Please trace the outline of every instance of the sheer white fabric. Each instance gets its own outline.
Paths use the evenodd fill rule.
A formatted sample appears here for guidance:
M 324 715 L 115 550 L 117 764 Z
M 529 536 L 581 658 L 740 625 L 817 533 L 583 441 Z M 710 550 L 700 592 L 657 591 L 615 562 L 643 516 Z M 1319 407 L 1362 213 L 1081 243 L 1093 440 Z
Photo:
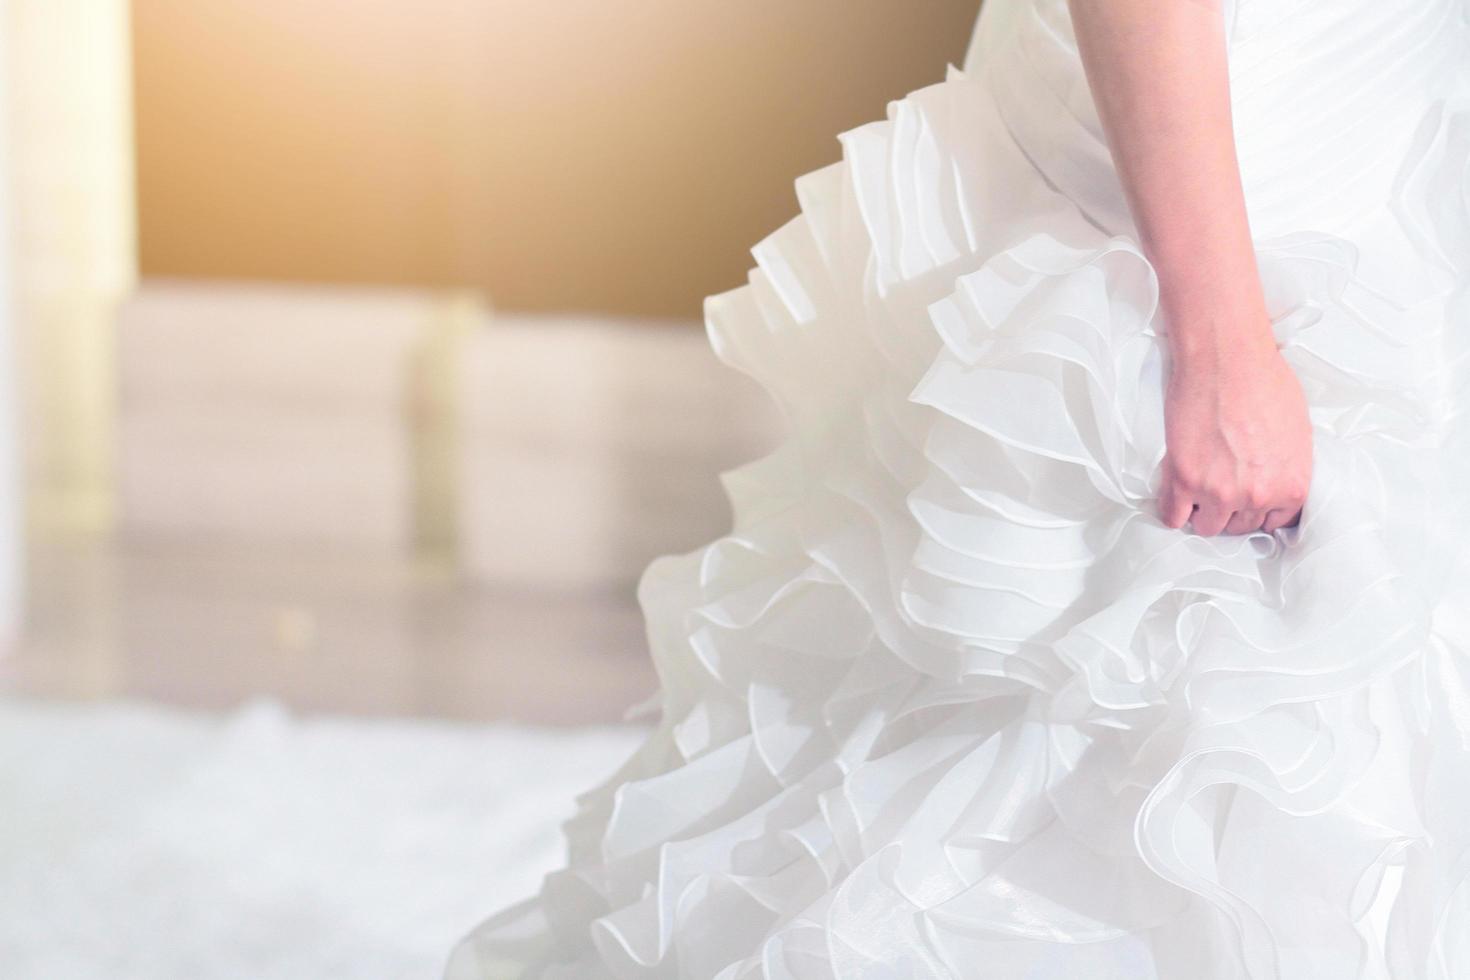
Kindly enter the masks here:
M 762 382 L 787 413 L 791 439 L 774 454 L 726 474 L 735 527 L 703 549 L 654 562 L 639 587 L 662 684 L 662 725 L 567 827 L 572 858 L 535 900 L 495 917 L 458 949 L 449 970 L 454 980 L 648 978 L 691 980 L 1150 980 L 1464 980 L 1470 976 L 1470 236 L 1470 4 L 1463 0 L 1239 0 L 1227 9 L 1237 132 L 1253 227 L 1277 338 L 1307 389 L 1316 434 L 1314 483 L 1299 529 L 1206 539 L 1165 529 L 1155 517 L 1165 366 L 1155 272 L 1139 249 L 1088 93 L 1063 0 L 989 0 L 965 70 L 890 105 L 887 119 L 843 134 L 843 160 L 797 181 L 801 215 L 757 246 L 748 285 L 707 301 L 708 334 L 723 359 Z

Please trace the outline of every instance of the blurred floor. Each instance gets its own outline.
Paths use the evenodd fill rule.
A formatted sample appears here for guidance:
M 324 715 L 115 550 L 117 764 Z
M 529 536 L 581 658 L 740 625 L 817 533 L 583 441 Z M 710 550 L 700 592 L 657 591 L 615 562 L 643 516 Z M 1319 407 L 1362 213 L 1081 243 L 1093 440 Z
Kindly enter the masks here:
M 562 860 L 559 824 L 573 812 L 573 796 L 611 774 L 643 737 L 641 730 L 624 726 L 562 729 L 415 721 L 294 718 L 269 703 L 255 703 L 225 718 L 129 704 L 23 704 L 0 700 L 0 973 L 8 980 L 356 980 L 437 980 L 452 944 L 484 917 L 534 891 L 540 876 Z
M 30 558 L 30 629 L 12 656 L 0 662 L 0 691 L 44 698 L 85 699 L 136 698 L 189 707 L 228 708 L 255 696 L 271 696 L 300 711 L 578 724 L 614 721 L 654 691 L 656 682 L 646 654 L 641 618 L 630 589 L 576 590 L 477 585 L 454 575 L 446 563 L 393 557 L 384 553 L 256 544 L 247 549 L 179 540 L 80 537 L 35 543 Z

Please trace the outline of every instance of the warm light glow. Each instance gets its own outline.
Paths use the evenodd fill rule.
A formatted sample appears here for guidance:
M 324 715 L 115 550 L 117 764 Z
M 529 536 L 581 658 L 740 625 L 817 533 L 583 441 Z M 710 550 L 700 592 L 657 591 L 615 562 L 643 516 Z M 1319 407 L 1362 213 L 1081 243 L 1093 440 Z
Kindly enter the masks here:
M 742 282 L 750 245 L 794 213 L 793 178 L 837 158 L 836 132 L 882 116 L 886 100 L 942 77 L 943 64 L 961 59 L 977 4 L 972 0 L 912 4 L 814 0 L 571 2 L 530 4 L 513 0 L 137 0 L 135 22 L 143 268 L 145 274 L 479 286 L 503 309 L 547 309 L 694 316 L 703 296 Z

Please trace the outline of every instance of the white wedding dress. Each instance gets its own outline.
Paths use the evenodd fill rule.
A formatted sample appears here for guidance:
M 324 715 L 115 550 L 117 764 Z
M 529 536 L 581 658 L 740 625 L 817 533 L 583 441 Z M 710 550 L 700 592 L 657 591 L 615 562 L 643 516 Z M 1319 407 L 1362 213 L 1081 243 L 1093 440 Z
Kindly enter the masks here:
M 1237 142 L 1261 271 L 1278 339 L 1306 389 L 1316 434 L 1314 480 L 1299 528 L 1209 539 L 1165 528 L 1155 515 L 1166 365 L 1156 275 L 1140 249 L 1079 62 L 1065 0 L 987 0 L 964 71 L 892 104 L 887 118 L 842 135 L 843 160 L 797 181 L 801 215 L 758 245 L 748 285 L 707 301 L 708 332 L 720 356 L 767 387 L 789 419 L 790 440 L 774 454 L 724 475 L 736 517 L 727 537 L 649 566 L 639 588 L 662 686 L 662 724 L 613 780 L 585 795 L 567 829 L 571 858 L 535 899 L 492 918 L 454 952 L 453 980 L 1037 980 L 1467 980 L 1470 976 L 1470 65 L 1470 0 L 1235 0 L 1226 11 Z

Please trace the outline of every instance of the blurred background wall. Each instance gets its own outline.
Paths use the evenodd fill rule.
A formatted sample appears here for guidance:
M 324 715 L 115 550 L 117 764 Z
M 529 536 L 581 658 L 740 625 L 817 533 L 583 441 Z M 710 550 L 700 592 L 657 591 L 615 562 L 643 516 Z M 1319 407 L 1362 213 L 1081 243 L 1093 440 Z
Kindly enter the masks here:
M 700 546 L 729 528 L 719 474 L 764 453 L 780 436 L 766 397 L 714 359 L 698 320 L 702 297 L 743 283 L 753 244 L 794 215 L 794 179 L 839 157 L 838 133 L 884 116 L 886 102 L 940 78 L 965 56 L 976 0 L 643 0 L 627 3 L 484 0 L 0 0 L 8 263 L 20 395 L 5 399 L 5 334 L 0 332 L 0 624 L 8 579 L 27 583 L 13 656 L 0 657 L 0 692 L 84 699 L 138 698 L 220 709 L 260 695 L 310 710 L 581 722 L 613 719 L 654 687 L 633 586 L 651 558 Z M 6 482 L 5 412 L 16 412 L 25 478 Z M 5 509 L 24 487 L 25 541 Z
M 141 260 L 143 275 L 478 286 L 501 308 L 696 317 L 702 297 L 740 283 L 751 244 L 792 215 L 792 179 L 837 157 L 836 133 L 882 115 L 885 101 L 942 78 L 945 64 L 962 61 L 977 0 L 673 0 L 528 2 L 513 0 L 135 0 L 133 20 Z

